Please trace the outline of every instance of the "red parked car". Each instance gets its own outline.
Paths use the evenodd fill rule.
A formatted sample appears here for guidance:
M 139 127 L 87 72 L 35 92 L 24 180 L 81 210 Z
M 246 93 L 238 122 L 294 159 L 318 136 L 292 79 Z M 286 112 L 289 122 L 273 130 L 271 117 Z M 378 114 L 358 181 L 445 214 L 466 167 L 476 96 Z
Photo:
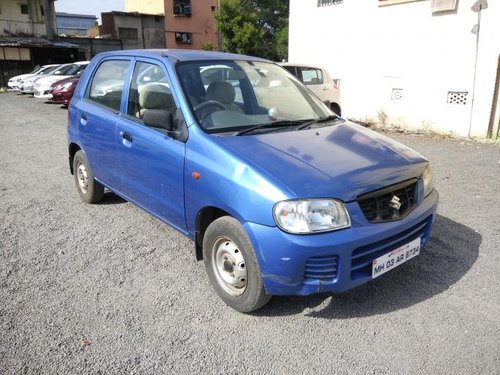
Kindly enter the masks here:
M 49 92 L 51 95 L 50 102 L 58 104 L 63 104 L 67 107 L 73 95 L 73 93 L 80 78 L 81 71 L 77 75 L 58 81 L 51 85 Z

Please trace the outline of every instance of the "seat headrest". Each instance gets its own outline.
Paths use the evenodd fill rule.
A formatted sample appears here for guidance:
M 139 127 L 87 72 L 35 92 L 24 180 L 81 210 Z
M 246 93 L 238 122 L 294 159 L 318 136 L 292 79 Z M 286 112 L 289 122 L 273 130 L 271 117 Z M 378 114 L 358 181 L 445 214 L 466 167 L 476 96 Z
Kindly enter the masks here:
M 173 104 L 173 98 L 170 91 L 166 86 L 161 84 L 152 83 L 144 86 L 139 90 L 139 103 L 142 108 L 151 109 L 169 109 Z
M 230 83 L 221 81 L 217 81 L 210 84 L 207 89 L 206 96 L 206 100 L 215 100 L 220 102 L 224 104 L 228 104 L 233 103 L 236 95 L 235 91 L 233 87 Z

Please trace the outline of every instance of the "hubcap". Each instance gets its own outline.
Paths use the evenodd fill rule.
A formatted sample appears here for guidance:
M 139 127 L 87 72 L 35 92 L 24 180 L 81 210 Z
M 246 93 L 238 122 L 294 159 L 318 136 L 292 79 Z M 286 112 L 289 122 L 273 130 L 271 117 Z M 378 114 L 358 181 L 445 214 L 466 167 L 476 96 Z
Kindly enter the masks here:
M 82 192 L 82 193 L 86 194 L 88 189 L 88 174 L 84 164 L 80 161 L 77 166 L 77 178 L 79 187 Z
M 242 253 L 233 241 L 227 238 L 219 238 L 214 245 L 212 253 L 212 263 L 215 275 L 220 286 L 229 294 L 236 296 L 243 294 L 246 288 L 247 282 L 247 274 L 245 260 Z

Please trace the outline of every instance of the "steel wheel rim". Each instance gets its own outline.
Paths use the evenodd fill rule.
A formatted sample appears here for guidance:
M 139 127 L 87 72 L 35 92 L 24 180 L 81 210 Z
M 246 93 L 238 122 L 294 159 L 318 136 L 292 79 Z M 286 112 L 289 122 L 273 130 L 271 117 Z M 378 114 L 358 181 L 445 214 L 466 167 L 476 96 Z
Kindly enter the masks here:
M 88 173 L 85 166 L 82 162 L 78 162 L 77 167 L 76 174 L 77 172 L 77 177 L 78 185 L 82 193 L 86 194 L 88 189 Z
M 224 291 L 233 296 L 240 296 L 245 292 L 248 278 L 247 277 L 246 263 L 241 251 L 231 239 L 227 238 L 220 238 L 213 244 L 212 259 L 212 265 L 214 273 L 218 283 Z

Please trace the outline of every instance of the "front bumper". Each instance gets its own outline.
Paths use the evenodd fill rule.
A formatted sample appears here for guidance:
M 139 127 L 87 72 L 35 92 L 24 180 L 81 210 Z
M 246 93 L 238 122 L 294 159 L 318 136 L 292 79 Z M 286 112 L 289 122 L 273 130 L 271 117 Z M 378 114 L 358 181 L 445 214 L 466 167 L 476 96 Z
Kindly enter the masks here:
M 53 96 L 49 93 L 49 89 L 39 89 L 35 88 L 34 93 L 34 97 L 40 99 L 49 99 Z
M 49 98 L 52 103 L 68 105 L 71 98 L 71 97 L 72 96 L 67 93 L 63 92 L 59 92 L 55 93 L 53 92 L 49 94 L 51 94 L 51 97 Z
M 270 227 L 252 223 L 246 223 L 245 228 L 253 244 L 259 264 L 266 292 L 271 295 L 306 295 L 322 292 L 342 292 L 372 280 L 371 268 L 373 259 L 385 254 L 419 237 L 421 238 L 421 248 L 428 242 L 438 202 L 438 194 L 435 190 L 427 197 L 406 217 L 397 221 L 372 224 L 367 221 L 356 202 L 346 205 L 351 216 L 352 226 L 346 229 L 322 234 L 298 235 L 288 234 L 275 227 Z

